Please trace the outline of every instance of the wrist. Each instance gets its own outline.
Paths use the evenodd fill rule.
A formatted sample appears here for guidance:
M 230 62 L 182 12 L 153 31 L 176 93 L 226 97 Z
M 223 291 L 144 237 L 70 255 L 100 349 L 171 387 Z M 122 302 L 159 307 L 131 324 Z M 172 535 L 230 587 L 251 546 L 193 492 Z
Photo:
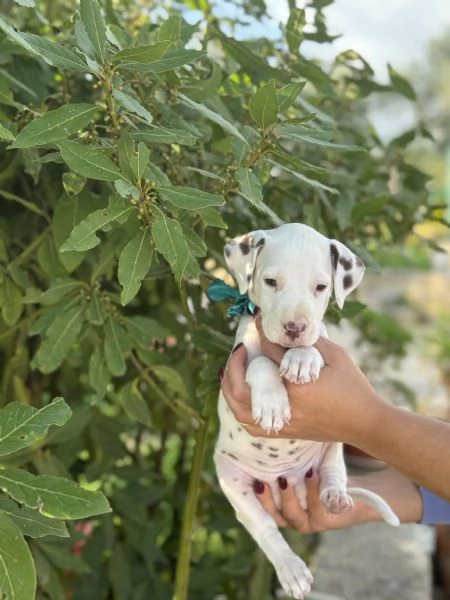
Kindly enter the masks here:
M 396 410 L 393 406 L 384 400 L 374 392 L 365 401 L 361 403 L 361 409 L 360 414 L 356 414 L 348 425 L 348 434 L 343 441 L 360 449 L 366 453 L 374 456 L 378 458 L 377 453 L 379 445 L 379 432 L 383 430 L 386 425 L 386 420 L 389 419 L 391 410 Z

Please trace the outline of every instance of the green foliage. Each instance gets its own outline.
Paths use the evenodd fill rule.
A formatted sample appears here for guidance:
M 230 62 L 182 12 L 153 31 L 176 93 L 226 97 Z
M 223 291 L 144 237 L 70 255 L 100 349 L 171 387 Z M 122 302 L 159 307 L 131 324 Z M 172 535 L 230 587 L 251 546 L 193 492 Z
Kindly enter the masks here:
M 225 237 L 290 221 L 304 222 L 349 244 L 371 266 L 375 262 L 367 250 L 401 245 L 416 223 L 433 216 L 423 173 L 403 160 L 406 141 L 385 146 L 365 118 L 362 99 L 379 88 L 414 97 L 409 84 L 391 67 L 391 86 L 376 84 L 370 66 L 353 51 L 339 55 L 329 72 L 302 54 L 302 40 L 330 41 L 322 10 L 330 1 L 314 0 L 310 7 L 314 28 L 304 29 L 305 13 L 293 7 L 281 39 L 235 39 L 208 0 L 187 1 L 169 13 L 136 3 L 89 0 L 27 3 L 21 0 L 0 21 L 0 206 L 0 350 L 2 354 L 1 405 L 21 415 L 23 430 L 0 441 L 13 451 L 0 474 L 1 556 L 13 535 L 19 541 L 12 551 L 29 575 L 15 595 L 27 599 L 34 588 L 32 557 L 21 535 L 54 537 L 30 543 L 37 575 L 37 598 L 86 600 L 112 597 L 122 600 L 223 597 L 236 599 L 269 597 L 252 559 L 254 544 L 238 526 L 213 474 L 212 455 L 216 430 L 217 368 L 224 364 L 233 340 L 224 305 L 206 305 L 205 289 L 213 276 L 223 277 L 222 249 Z M 74 415 L 61 427 L 62 411 L 45 438 L 46 421 L 61 401 L 48 405 L 50 396 L 65 396 Z M 240 10 L 246 20 L 265 15 L 265 2 L 244 2 Z M 66 541 L 63 519 L 81 519 Z M 361 320 L 367 338 L 380 343 L 369 322 Z M 354 302 L 343 316 L 360 314 L 362 306 Z M 191 25 L 192 9 L 204 13 L 199 22 Z M 108 498 L 114 513 L 91 519 L 109 510 L 100 489 Z M 7 435 L 7 412 L 0 424 Z

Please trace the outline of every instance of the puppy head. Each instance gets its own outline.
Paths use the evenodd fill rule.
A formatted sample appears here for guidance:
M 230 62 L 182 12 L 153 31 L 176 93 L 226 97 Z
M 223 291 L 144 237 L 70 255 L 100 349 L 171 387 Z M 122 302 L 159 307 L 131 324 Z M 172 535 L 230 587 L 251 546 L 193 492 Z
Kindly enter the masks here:
M 320 334 L 321 325 L 333 288 L 338 306 L 342 307 L 346 296 L 358 286 L 364 273 L 364 265 L 347 247 L 335 240 L 330 240 L 308 226 L 300 224 L 288 224 L 272 230 L 250 232 L 229 242 L 224 249 L 226 260 L 238 283 L 240 292 L 249 294 L 250 299 L 261 309 L 263 330 L 270 341 L 288 347 L 313 345 Z

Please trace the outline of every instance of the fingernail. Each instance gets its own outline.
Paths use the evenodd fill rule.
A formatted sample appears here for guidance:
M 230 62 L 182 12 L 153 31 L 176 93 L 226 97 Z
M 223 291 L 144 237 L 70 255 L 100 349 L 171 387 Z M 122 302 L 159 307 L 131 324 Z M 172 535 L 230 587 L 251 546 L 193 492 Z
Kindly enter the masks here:
M 287 489 L 288 485 L 287 479 L 284 477 L 278 477 L 278 482 L 280 489 L 284 491 Z
M 311 478 L 313 474 L 313 470 L 311 467 L 307 472 L 305 476 L 307 478 Z
M 219 382 L 222 382 L 224 376 L 225 370 L 223 367 L 220 367 L 218 371 L 218 378 Z
M 265 488 L 264 483 L 258 480 L 255 480 L 253 484 L 253 488 L 255 493 L 259 495 L 263 494 Z
M 260 312 L 260 311 L 259 307 L 255 306 L 253 310 L 253 314 L 252 315 L 254 319 L 257 317 Z
M 243 342 L 239 343 L 233 348 L 232 353 L 233 353 L 243 346 Z

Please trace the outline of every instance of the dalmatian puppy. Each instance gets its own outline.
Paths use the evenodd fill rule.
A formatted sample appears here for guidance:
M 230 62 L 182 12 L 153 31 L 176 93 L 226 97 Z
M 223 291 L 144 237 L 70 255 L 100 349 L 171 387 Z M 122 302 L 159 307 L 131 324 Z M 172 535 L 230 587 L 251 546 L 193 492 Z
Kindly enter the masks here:
M 346 296 L 358 286 L 364 274 L 364 265 L 344 244 L 325 237 L 305 224 L 292 223 L 271 230 L 250 232 L 227 243 L 224 250 L 226 261 L 238 284 L 240 293 L 247 293 L 251 301 L 260 308 L 262 329 L 269 340 L 288 348 L 279 368 L 262 353 L 256 328 L 252 316 L 242 316 L 237 330 L 236 343 L 243 342 L 248 356 L 246 380 L 251 389 L 253 418 L 262 428 L 261 437 L 253 437 L 247 433 L 244 426 L 235 419 L 222 394 L 219 398 L 220 431 L 214 457 L 220 485 L 236 512 L 237 518 L 246 528 L 272 563 L 285 593 L 299 600 L 309 593 L 313 578 L 305 563 L 293 552 L 279 531 L 275 521 L 263 508 L 254 493 L 253 484 L 255 480 L 265 481 L 270 487 L 276 504 L 280 503 L 278 477 L 284 477 L 295 489 L 301 505 L 306 508 L 305 475 L 311 468 L 319 472 L 320 480 L 320 499 L 327 510 L 337 514 L 353 506 L 352 496 L 373 506 L 385 521 L 396 527 L 400 522 L 382 497 L 363 489 L 346 487 L 347 480 L 342 444 L 265 437 L 263 432 L 280 431 L 290 418 L 290 405 L 282 377 L 299 384 L 317 380 L 324 363 L 321 355 L 313 346 L 320 335 L 326 335 L 323 319 L 332 291 L 339 307 L 343 306 Z

